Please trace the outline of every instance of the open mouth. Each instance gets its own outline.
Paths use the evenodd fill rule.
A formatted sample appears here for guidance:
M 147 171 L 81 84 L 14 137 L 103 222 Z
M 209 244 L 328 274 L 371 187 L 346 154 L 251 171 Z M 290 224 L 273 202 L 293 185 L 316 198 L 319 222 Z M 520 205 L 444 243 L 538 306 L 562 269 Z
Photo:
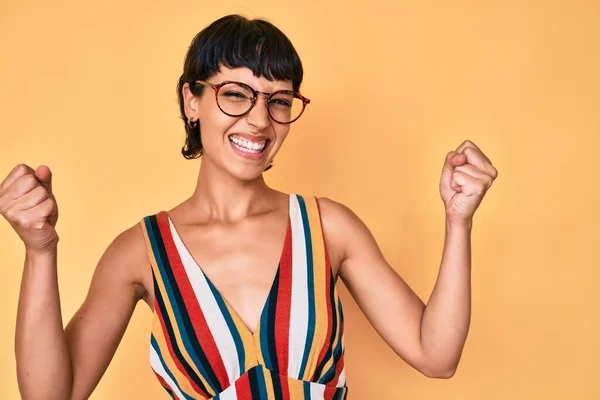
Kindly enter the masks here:
M 234 147 L 239 150 L 246 153 L 251 154 L 258 154 L 263 152 L 267 148 L 271 141 L 268 139 L 257 141 L 253 141 L 238 135 L 233 134 L 229 136 L 229 140 Z

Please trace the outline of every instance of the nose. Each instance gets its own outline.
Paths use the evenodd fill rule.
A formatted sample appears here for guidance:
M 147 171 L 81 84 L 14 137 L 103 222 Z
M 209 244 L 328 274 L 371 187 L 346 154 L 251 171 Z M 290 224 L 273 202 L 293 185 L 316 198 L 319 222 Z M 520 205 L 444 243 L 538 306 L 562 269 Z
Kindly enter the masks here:
M 266 96 L 259 94 L 254 105 L 248 114 L 246 114 L 246 118 L 249 125 L 254 126 L 257 130 L 261 130 L 266 128 L 270 123 L 270 118 L 267 107 L 268 107 Z

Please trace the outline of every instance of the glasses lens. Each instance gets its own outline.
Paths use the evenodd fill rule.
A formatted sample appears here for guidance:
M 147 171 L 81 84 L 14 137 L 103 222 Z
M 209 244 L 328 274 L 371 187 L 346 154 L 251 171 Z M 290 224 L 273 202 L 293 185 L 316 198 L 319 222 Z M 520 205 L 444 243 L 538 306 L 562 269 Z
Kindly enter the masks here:
M 219 107 L 227 114 L 238 116 L 244 114 L 251 107 L 253 94 L 249 89 L 241 85 L 234 83 L 228 83 L 221 87 L 218 94 L 218 99 L 217 99 Z
M 288 123 L 298 118 L 302 112 L 303 108 L 303 104 L 302 100 L 296 97 L 293 92 L 289 91 L 279 92 L 271 97 L 269 104 L 269 112 L 274 120 L 281 123 Z

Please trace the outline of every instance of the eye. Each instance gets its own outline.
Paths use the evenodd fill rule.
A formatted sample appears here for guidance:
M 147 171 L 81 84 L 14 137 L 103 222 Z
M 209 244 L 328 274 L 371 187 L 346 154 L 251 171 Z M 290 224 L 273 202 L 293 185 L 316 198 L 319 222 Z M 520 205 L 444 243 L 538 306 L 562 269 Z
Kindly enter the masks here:
M 246 100 L 250 100 L 250 97 L 249 97 L 245 94 L 241 92 L 232 90 L 229 90 L 222 94 L 225 98 L 226 97 L 233 99 Z
M 273 104 L 279 106 L 287 107 L 291 107 L 291 102 L 285 99 L 279 98 L 275 98 L 277 99 L 272 99 L 269 104 Z

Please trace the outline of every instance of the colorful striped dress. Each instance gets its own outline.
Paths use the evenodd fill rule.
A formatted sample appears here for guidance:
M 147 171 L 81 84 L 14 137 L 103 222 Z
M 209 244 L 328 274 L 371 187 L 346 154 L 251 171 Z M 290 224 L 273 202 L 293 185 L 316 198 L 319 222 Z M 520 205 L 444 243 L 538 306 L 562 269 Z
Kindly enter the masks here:
M 141 219 L 152 267 L 155 299 L 150 349 L 151 366 L 161 384 L 173 399 L 255 400 L 346 399 L 347 393 L 344 364 L 343 313 L 323 238 L 318 202 L 316 198 L 290 195 L 288 227 L 279 265 L 256 330 L 251 332 L 197 264 L 182 241 L 167 213 L 163 211 Z

